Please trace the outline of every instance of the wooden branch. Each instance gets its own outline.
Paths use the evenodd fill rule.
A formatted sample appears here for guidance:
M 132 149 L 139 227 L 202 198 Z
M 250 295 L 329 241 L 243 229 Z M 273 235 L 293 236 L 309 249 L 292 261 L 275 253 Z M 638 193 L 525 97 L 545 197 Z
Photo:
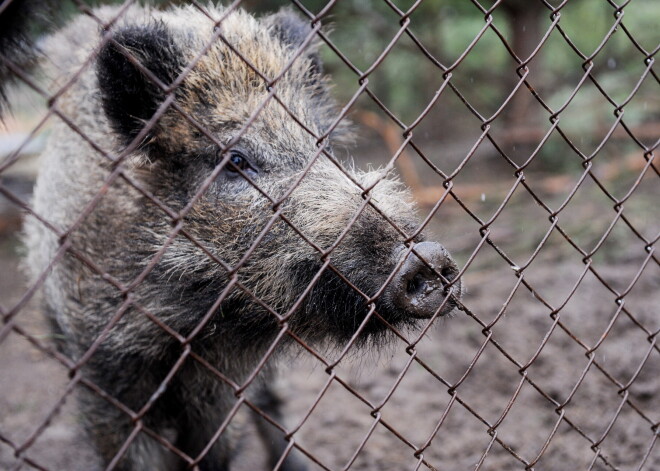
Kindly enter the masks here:
M 386 145 L 390 153 L 394 156 L 401 146 L 403 142 L 403 138 L 401 134 L 401 129 L 393 123 L 386 121 L 377 114 L 373 112 L 365 110 L 360 110 L 354 114 L 356 121 L 357 121 L 378 133 Z M 423 185 L 414 162 L 407 150 L 404 148 L 396 160 L 396 163 L 404 183 L 410 187 L 414 193 L 422 189 Z
M 422 206 L 434 206 L 446 191 L 443 186 L 426 186 L 422 183 L 415 163 L 407 150 L 403 149 L 396 161 L 403 180 L 411 189 L 416 200 Z M 383 140 L 392 156 L 399 150 L 404 140 L 399 127 L 371 111 L 362 110 L 355 113 L 355 120 L 375 131 Z M 638 151 L 623 157 L 619 160 L 603 164 L 597 164 L 594 171 L 598 177 L 604 181 L 613 181 L 625 172 L 641 171 L 646 163 Z M 510 182 L 489 182 L 491 183 L 461 184 L 455 188 L 463 201 L 478 201 L 484 195 L 491 197 L 505 194 L 510 188 Z M 569 175 L 554 175 L 535 178 L 531 183 L 534 187 L 547 194 L 557 194 L 570 190 L 575 178 Z M 531 128 L 516 128 L 509 131 L 503 136 L 498 138 L 498 142 L 511 143 L 539 143 L 546 131 L 538 127 Z M 657 139 L 660 134 L 660 122 L 642 124 L 631 131 L 639 139 Z M 612 139 L 630 138 L 622 127 L 618 127 L 611 136 Z M 601 134 L 606 135 L 608 130 L 604 129 Z

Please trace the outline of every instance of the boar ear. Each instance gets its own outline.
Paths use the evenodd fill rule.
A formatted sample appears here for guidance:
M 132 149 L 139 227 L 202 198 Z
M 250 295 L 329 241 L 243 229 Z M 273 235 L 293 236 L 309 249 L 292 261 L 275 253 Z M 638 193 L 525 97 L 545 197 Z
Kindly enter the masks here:
M 142 68 L 147 69 L 166 86 L 170 85 L 180 73 L 185 63 L 181 50 L 177 45 L 171 31 L 163 23 L 154 23 L 146 25 L 126 27 L 113 33 L 112 37 L 114 41 L 109 41 L 102 47 L 97 60 L 97 74 L 103 109 L 114 131 L 118 133 L 126 145 L 131 142 L 162 103 L 166 95 L 161 86 L 149 77 Z M 143 67 L 138 66 L 128 57 L 129 55 Z M 156 133 L 151 130 L 150 138 Z
M 310 21 L 306 21 L 286 7 L 267 18 L 268 25 L 273 35 L 283 43 L 291 46 L 296 49 L 302 46 L 312 29 Z M 313 38 L 307 50 L 307 55 L 311 60 L 310 76 L 319 76 L 323 74 L 323 69 L 321 60 L 317 51 L 317 40 Z

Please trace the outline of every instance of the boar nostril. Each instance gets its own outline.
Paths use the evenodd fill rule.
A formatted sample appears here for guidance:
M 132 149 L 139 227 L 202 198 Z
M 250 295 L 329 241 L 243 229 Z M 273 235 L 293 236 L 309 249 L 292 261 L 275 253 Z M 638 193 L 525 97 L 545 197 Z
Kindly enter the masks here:
M 408 281 L 407 288 L 407 293 L 411 295 L 423 294 L 426 292 L 428 292 L 431 287 L 429 285 L 429 280 L 427 275 L 421 273 L 417 273 L 412 279 Z
M 458 269 L 453 265 L 448 265 L 444 267 L 443 267 L 441 271 L 440 272 L 441 276 L 445 279 L 447 283 L 453 281 L 456 277 L 458 274 Z

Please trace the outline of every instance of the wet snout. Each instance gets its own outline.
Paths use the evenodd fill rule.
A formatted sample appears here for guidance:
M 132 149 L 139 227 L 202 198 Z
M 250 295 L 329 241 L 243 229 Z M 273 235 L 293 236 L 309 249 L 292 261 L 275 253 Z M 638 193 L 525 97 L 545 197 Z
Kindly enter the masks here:
M 459 269 L 446 250 L 441 244 L 434 242 L 422 242 L 414 245 L 414 251 L 409 253 L 400 269 L 391 281 L 389 287 L 391 299 L 394 305 L 412 317 L 421 318 L 430 318 L 440 309 L 440 315 L 448 314 L 455 306 L 455 299 L 461 298 L 461 280 L 454 281 L 458 275 Z M 449 296 L 450 292 L 454 295 Z

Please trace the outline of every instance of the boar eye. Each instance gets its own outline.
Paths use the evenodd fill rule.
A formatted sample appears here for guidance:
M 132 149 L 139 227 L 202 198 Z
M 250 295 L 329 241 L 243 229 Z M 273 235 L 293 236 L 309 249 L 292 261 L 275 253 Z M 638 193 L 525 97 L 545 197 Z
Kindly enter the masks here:
M 237 168 L 244 170 L 248 168 L 249 168 L 249 164 L 245 158 L 240 154 L 236 153 L 232 153 L 231 157 L 230 158 L 230 162 Z
M 257 171 L 254 166 L 251 165 L 249 161 L 241 152 L 237 151 L 232 151 L 230 157 L 229 161 L 225 167 L 224 170 L 227 175 L 231 177 L 237 177 L 241 175 L 238 170 L 239 170 L 251 177 L 257 174 Z

